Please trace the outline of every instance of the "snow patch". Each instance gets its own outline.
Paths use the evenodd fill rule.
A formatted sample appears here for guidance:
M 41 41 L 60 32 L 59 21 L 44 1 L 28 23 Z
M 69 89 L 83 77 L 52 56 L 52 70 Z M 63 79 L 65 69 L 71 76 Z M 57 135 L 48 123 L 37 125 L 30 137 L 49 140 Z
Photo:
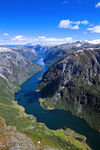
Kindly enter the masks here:
M 82 53 L 85 51 L 81 50 L 78 50 L 77 53 L 83 52 Z
M 77 47 L 81 47 L 81 44 L 77 44 Z
M 12 49 L 7 47 L 0 47 L 0 52 L 12 52 Z
M 100 39 L 96 39 L 98 40 L 88 41 L 88 42 L 92 44 L 100 44 Z
M 4 77 L 1 73 L 0 76 L 6 80 L 7 82 L 8 80 L 5 76 Z

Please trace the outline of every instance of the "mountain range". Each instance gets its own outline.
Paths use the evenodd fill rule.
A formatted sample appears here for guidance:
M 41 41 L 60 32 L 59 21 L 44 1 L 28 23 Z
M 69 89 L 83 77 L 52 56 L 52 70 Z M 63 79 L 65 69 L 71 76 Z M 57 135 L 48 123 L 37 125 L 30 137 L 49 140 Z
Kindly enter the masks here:
M 72 112 L 72 113 L 84 118 L 91 126 L 98 130 L 100 130 L 100 45 L 98 44 L 91 44 L 84 42 L 79 42 L 79 41 L 72 44 L 67 44 L 56 47 L 55 47 L 50 51 L 48 53 L 45 59 L 45 62 L 50 66 L 48 70 L 44 73 L 42 80 L 39 86 L 41 93 L 46 100 L 47 101 L 43 102 L 45 109 L 49 106 L 56 108 L 68 110 Z
M 74 132 L 68 129 L 63 129 L 55 131 L 48 129 L 45 125 L 41 123 L 37 123 L 36 118 L 31 115 L 27 115 L 23 107 L 18 105 L 14 100 L 14 94 L 20 89 L 20 85 L 35 73 L 41 70 L 42 68 L 41 66 L 34 63 L 36 59 L 42 58 L 48 67 L 48 69 L 43 75 L 39 85 L 39 89 L 41 96 L 45 99 L 40 103 L 44 109 L 53 108 L 58 109 L 69 110 L 73 114 L 83 118 L 89 125 L 99 131 L 100 131 L 100 45 L 98 41 L 93 42 L 87 41 L 76 41 L 78 42 L 69 43 L 61 45 L 56 46 L 52 46 L 32 45 L 32 44 L 16 46 L 0 46 L 0 109 L 0 134 L 2 134 L 2 141 L 1 139 L 2 146 L 7 146 L 7 148 L 16 148 L 19 142 L 20 147 L 24 150 L 25 146 L 24 141 L 31 147 L 30 150 L 31 150 L 33 146 L 37 149 L 51 150 L 66 149 L 73 149 L 73 150 L 82 148 L 84 145 L 85 149 L 91 149 L 87 146 L 85 137 Z M 9 135 L 9 143 L 3 139 L 4 137 L 8 138 Z M 15 144 L 11 141 L 12 139 L 12 135 L 15 140 Z M 42 139 L 43 144 L 37 143 L 41 141 Z M 67 138 L 70 141 L 66 141 Z M 18 137 L 19 135 L 22 140 Z M 66 134 L 68 131 L 68 135 Z

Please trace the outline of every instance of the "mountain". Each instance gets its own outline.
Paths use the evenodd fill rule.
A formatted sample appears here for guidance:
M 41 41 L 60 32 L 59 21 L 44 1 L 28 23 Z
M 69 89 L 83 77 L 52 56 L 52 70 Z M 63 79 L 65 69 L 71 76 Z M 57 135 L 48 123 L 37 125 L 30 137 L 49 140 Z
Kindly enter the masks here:
M 13 47 L 13 49 L 14 51 L 19 53 L 21 55 L 27 59 L 31 61 L 34 60 L 35 60 L 40 56 L 38 54 L 33 47 L 29 48 L 31 47 L 20 46 L 16 46 L 18 47 Z
M 25 135 L 18 132 L 16 128 L 17 127 L 6 126 L 6 125 L 5 121 L 1 118 L 0 119 L 0 149 L 2 150 L 6 149 L 13 150 L 19 149 L 24 150 L 26 149 L 37 150 L 39 149 L 39 145 L 36 146 L 33 142 L 31 138 L 29 138 Z
M 66 54 L 70 54 L 72 51 L 75 51 L 86 48 L 99 48 L 100 46 L 100 42 L 96 41 L 91 41 L 85 40 L 87 41 L 78 41 L 71 43 L 69 43 L 53 47 L 51 47 L 45 57 L 44 62 L 49 66 L 53 65 L 54 64 L 58 61 L 66 56 Z
M 7 47 L 11 48 L 16 52 L 17 52 L 21 55 L 25 57 L 27 59 L 31 61 L 33 61 L 41 57 L 42 58 L 44 58 L 46 56 L 49 51 L 50 49 L 51 51 L 52 46 L 46 45 L 40 45 L 38 44 L 34 45 L 31 43 L 24 45 L 5 45 L 5 47 Z
M 70 110 L 72 113 L 84 118 L 91 126 L 100 131 L 100 48 L 82 48 L 80 47 L 81 48 L 74 51 L 71 50 L 71 53 L 66 54 L 65 57 L 60 60 L 50 67 L 44 74 L 41 82 L 39 86 L 42 96 L 46 98 L 46 101 L 43 102 L 43 106 L 46 108 L 49 106 L 61 109 Z M 94 47 L 98 46 L 94 45 Z
M 64 150 L 68 149 L 75 150 L 82 149 L 83 147 L 90 150 L 89 146 L 86 143 L 86 137 L 82 136 L 83 135 L 78 134 L 70 129 L 52 130 L 46 127 L 44 123 L 40 123 L 36 121 L 36 119 L 33 115 L 29 115 L 25 113 L 25 109 L 21 106 L 17 104 L 17 103 L 14 99 L 15 92 L 16 92 L 20 89 L 20 85 L 28 78 L 36 72 L 41 70 L 40 66 L 34 64 L 24 57 L 18 52 L 13 49 L 13 48 L 6 47 L 2 46 L 4 47 L 0 47 L 0 150 L 8 149 L 11 150 L 19 149 L 24 150 L 54 150 Z
M 39 54 L 38 55 L 44 58 L 51 47 L 52 46 L 45 46 L 39 45 L 35 45 L 34 47 L 35 51 Z
M 22 83 L 29 77 L 33 74 L 42 69 L 41 68 L 39 65 L 34 64 L 24 57 L 14 50 L 12 49 L 14 48 L 4 47 L 0 47 L 0 77 L 4 78 L 8 83 L 12 83 L 10 84 L 12 85 L 16 83 L 22 84 L 20 83 Z
M 19 54 L 23 56 L 27 59 L 31 61 L 33 61 L 41 57 L 42 58 L 46 57 L 45 56 L 48 52 L 51 47 L 49 46 L 44 46 L 37 44 L 38 45 L 26 44 L 28 45 L 18 46 L 14 46 L 12 47 L 14 51 L 18 52 Z
M 47 53 L 51 47 L 51 46 L 44 45 L 40 45 L 38 44 L 34 45 L 30 43 L 30 44 L 25 45 L 26 48 L 32 48 L 37 52 L 38 56 L 39 56 L 44 58 Z

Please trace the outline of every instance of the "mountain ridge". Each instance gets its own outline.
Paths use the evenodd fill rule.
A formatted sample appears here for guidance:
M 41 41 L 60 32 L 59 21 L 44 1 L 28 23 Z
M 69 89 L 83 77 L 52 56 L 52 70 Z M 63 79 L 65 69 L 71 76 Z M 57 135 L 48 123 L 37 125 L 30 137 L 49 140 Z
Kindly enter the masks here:
M 85 50 L 83 49 L 89 48 L 93 49 L 94 48 L 98 48 L 100 47 L 100 43 L 99 42 L 95 44 L 95 42 L 86 40 L 81 40 L 83 41 L 78 41 L 70 43 L 68 43 L 56 46 L 50 48 L 44 60 L 45 63 L 49 66 L 53 65 L 54 64 L 61 59 L 67 55 L 73 52 L 74 51 L 81 50 Z
M 81 49 L 77 50 L 65 55 L 64 57 L 49 68 L 44 74 L 42 80 L 39 85 L 40 91 L 43 97 L 47 98 L 44 102 L 44 107 L 50 106 L 54 108 L 62 108 L 66 110 L 70 110 L 73 113 L 82 117 L 93 127 L 98 130 L 100 130 L 100 108 L 100 79 L 100 48 L 84 48 L 86 49 Z
M 84 136 L 80 135 L 69 129 L 61 130 L 54 131 L 49 129 L 42 123 L 38 123 L 36 122 L 36 118 L 32 115 L 30 115 L 26 114 L 24 109 L 22 106 L 18 105 L 16 101 L 14 101 L 14 94 L 20 89 L 20 85 L 28 78 L 36 72 L 41 70 L 40 66 L 34 64 L 18 53 L 16 52 L 11 48 L 5 47 L 2 49 L 3 52 L 0 52 L 0 71 L 1 75 L 0 80 L 0 128 L 0 149 L 8 149 L 13 150 L 11 149 L 16 149 L 29 150 L 27 149 L 34 150 L 32 149 L 41 150 L 48 150 L 69 149 L 67 148 L 74 149 L 81 149 L 79 148 L 86 149 L 90 149 L 88 145 L 86 143 L 86 139 Z M 69 136 L 69 141 L 65 139 Z M 7 49 L 4 52 L 3 49 Z M 67 133 L 69 135 L 66 135 L 66 131 Z M 71 140 L 73 137 L 73 141 Z

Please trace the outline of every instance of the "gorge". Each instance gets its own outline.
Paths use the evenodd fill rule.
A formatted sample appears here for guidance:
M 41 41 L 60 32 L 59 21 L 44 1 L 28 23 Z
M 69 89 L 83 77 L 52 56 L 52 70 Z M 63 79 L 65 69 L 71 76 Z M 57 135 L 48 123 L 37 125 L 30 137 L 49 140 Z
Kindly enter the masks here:
M 89 126 L 88 125 L 84 120 L 71 114 L 69 111 L 60 110 L 56 109 L 50 110 L 43 109 L 40 105 L 39 98 L 41 98 L 41 97 L 40 93 L 36 91 L 38 88 L 39 79 L 47 69 L 46 65 L 44 63 L 39 60 L 35 62 L 43 65 L 43 68 L 41 72 L 37 73 L 34 75 L 29 79 L 21 86 L 21 90 L 17 93 L 15 94 L 15 98 L 18 102 L 18 104 L 23 106 L 25 108 L 25 112 L 28 114 L 31 114 L 36 117 L 37 122 L 45 123 L 46 126 L 50 129 L 56 130 L 59 129 L 66 127 L 66 128 L 70 128 L 76 132 L 85 136 L 86 136 L 87 140 L 87 144 L 92 148 L 95 150 L 98 150 L 100 146 L 100 142 L 99 141 L 100 137 L 100 133 L 95 130 Z

